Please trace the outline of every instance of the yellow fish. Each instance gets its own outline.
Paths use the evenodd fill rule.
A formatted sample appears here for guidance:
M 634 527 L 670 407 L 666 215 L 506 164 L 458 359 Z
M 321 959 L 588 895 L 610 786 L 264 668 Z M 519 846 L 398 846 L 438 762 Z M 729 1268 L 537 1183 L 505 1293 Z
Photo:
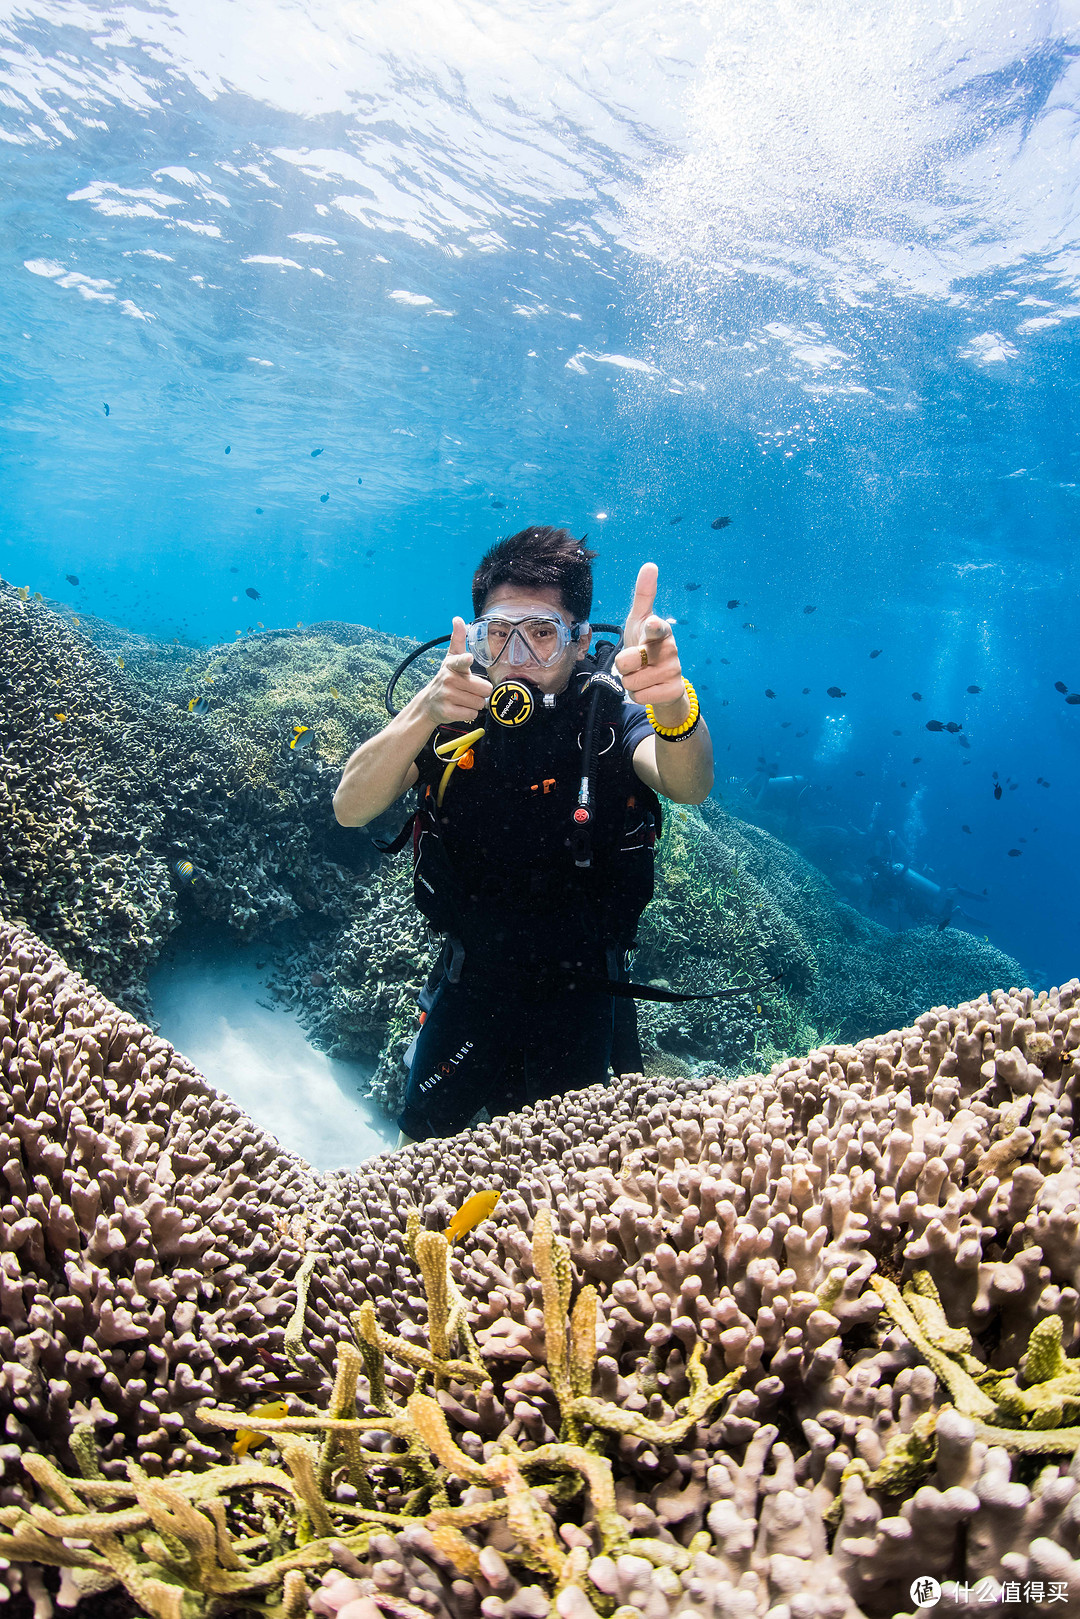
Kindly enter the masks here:
M 761 1004 L 757 1004 L 756 1009 L 757 1014 L 760 1015 L 762 1014 L 762 1008 Z
M 340 693 L 337 689 L 332 687 L 330 690 L 330 694 L 333 699 L 338 700 L 340 699 Z
M 269 1436 L 250 1429 L 240 1428 L 232 1447 L 233 1455 L 239 1459 L 245 1455 L 247 1451 L 265 1443 Z M 258 1418 L 281 1418 L 288 1415 L 288 1403 L 282 1399 L 254 1406 L 246 1415 Z
M 303 627 L 303 622 L 301 621 L 297 621 L 296 627 L 299 628 Z
M 494 1189 L 485 1189 L 474 1194 L 456 1211 L 451 1220 L 446 1233 L 448 1242 L 452 1243 L 459 1240 L 479 1224 L 491 1216 L 501 1196 L 501 1191 Z
M 80 622 L 79 617 L 73 616 L 71 620 L 71 624 L 75 627 L 79 626 Z
M 24 601 L 29 599 L 30 594 L 29 587 L 25 585 L 17 588 L 17 595 Z
M 117 660 L 118 665 L 120 669 L 124 669 L 126 664 L 122 655 L 118 655 Z
M 257 621 L 257 627 L 260 629 L 264 628 L 264 624 L 260 621 Z
M 44 600 L 43 594 L 39 592 L 35 592 L 32 599 L 37 602 L 43 602 Z
M 67 717 L 66 713 L 58 712 L 55 715 L 56 720 L 62 723 L 66 721 Z

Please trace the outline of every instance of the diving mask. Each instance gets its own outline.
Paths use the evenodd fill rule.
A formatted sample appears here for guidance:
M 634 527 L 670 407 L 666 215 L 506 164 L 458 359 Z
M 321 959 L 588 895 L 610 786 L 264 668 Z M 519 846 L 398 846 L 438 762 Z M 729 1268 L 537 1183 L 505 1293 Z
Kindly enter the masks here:
M 506 667 L 520 668 L 534 664 L 544 668 L 552 666 L 571 643 L 577 643 L 588 626 L 577 621 L 567 626 L 558 614 L 509 614 L 496 611 L 484 615 L 466 628 L 466 647 L 476 662 L 488 669 L 502 659 Z

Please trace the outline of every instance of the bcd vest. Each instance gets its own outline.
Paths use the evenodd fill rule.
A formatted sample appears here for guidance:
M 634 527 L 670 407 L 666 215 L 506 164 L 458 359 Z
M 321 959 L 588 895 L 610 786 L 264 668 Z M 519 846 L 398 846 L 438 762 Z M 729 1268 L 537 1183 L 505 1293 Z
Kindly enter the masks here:
M 441 726 L 419 758 L 418 806 L 413 825 L 415 903 L 434 929 L 461 941 L 468 957 L 478 950 L 491 960 L 550 962 L 632 944 L 639 919 L 653 892 L 655 843 L 663 822 L 658 798 L 634 773 L 621 743 L 622 698 L 614 691 L 602 691 L 594 741 L 595 768 L 589 866 L 575 864 L 574 813 L 583 770 L 582 746 L 588 702 L 586 670 L 546 707 L 539 692 L 527 723 L 503 725 L 487 713 L 484 734 L 449 777 L 440 807 L 436 800 L 446 763 L 435 755 L 434 746 L 475 728 L 466 724 Z

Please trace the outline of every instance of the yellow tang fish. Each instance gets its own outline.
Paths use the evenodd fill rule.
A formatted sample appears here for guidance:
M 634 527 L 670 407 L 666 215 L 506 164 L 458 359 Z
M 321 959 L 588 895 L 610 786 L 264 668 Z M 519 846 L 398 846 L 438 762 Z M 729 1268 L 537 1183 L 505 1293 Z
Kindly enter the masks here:
M 80 619 L 76 616 L 72 616 L 71 623 L 73 627 L 78 627 L 80 623 Z
M 340 700 L 340 693 L 337 688 L 331 687 L 330 692 L 331 697 L 336 700 Z
M 451 1243 L 459 1240 L 479 1224 L 491 1216 L 501 1196 L 501 1191 L 494 1189 L 485 1189 L 474 1194 L 454 1213 L 446 1232 L 447 1240 Z
M 246 1455 L 247 1451 L 265 1443 L 270 1436 L 251 1429 L 241 1428 L 237 1432 L 232 1448 L 233 1453 L 238 1459 Z M 289 1414 L 286 1400 L 278 1400 L 254 1406 L 246 1415 L 257 1418 L 283 1418 Z
M 756 1007 L 756 1013 L 761 1016 L 762 1013 L 762 1007 L 760 1003 Z
M 24 585 L 24 586 L 17 587 L 17 595 L 24 601 L 29 599 L 30 593 L 29 587 Z
M 37 602 L 44 602 L 44 596 L 39 592 L 35 592 L 32 599 Z
M 55 715 L 56 720 L 62 723 L 66 721 L 67 717 L 66 713 L 61 712 L 57 712 Z
M 117 660 L 118 665 L 120 669 L 124 669 L 125 665 L 124 659 L 122 655 L 118 655 Z

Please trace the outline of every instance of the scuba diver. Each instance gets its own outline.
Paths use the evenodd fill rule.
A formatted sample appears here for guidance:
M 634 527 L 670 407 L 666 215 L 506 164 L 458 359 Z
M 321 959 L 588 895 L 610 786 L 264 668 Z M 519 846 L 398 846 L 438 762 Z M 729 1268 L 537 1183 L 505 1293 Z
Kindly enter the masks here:
M 422 1024 L 412 1049 L 399 1143 L 461 1131 L 479 1111 L 508 1112 L 571 1088 L 606 1082 L 608 1073 L 641 1071 L 631 993 L 653 999 L 697 999 L 625 983 L 627 956 L 653 887 L 653 849 L 662 819 L 657 793 L 679 803 L 700 804 L 713 787 L 712 745 L 693 689 L 684 677 L 671 624 L 654 613 L 658 569 L 643 564 L 620 640 L 592 645 L 592 552 L 563 529 L 535 526 L 502 540 L 485 554 L 472 580 L 473 623 L 455 616 L 448 650 L 435 676 L 395 714 L 388 695 L 391 722 L 351 754 L 334 797 L 335 818 L 344 826 L 366 826 L 415 785 L 419 807 L 387 852 L 413 844 L 415 901 L 433 929 L 447 937 L 421 997 Z

